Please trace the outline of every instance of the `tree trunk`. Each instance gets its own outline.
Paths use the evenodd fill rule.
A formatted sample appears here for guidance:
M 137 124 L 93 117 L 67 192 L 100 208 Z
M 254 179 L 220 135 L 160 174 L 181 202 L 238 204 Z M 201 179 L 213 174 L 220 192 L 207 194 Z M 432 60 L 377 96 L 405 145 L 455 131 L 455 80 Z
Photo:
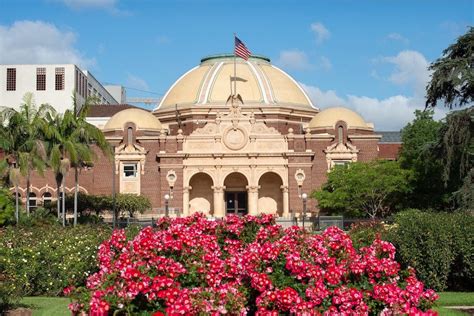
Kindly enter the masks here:
M 78 196 L 79 176 L 78 169 L 79 168 L 75 167 L 75 182 L 74 201 L 74 228 L 77 224 L 77 220 L 78 214 L 77 215 L 78 203 Z
M 62 222 L 64 228 L 66 225 L 66 219 L 65 202 L 65 177 L 63 178 L 62 187 Z
M 28 166 L 27 168 L 27 174 L 26 183 L 27 187 L 26 194 L 26 212 L 28 218 L 30 215 L 30 208 L 29 210 L 30 202 L 30 170 Z
M 58 180 L 57 182 L 57 212 L 58 222 L 60 219 L 61 215 L 61 199 L 60 201 L 61 193 L 61 184 Z
M 19 222 L 19 201 L 18 188 L 18 184 L 16 184 L 15 187 L 15 192 L 16 206 L 15 215 L 16 223 L 18 226 Z

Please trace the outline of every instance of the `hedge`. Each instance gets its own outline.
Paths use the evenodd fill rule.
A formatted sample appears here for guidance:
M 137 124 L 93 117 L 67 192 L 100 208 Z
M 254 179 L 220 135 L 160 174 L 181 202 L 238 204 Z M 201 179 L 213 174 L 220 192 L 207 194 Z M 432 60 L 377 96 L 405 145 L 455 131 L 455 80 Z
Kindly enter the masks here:
M 355 244 L 364 245 L 371 241 L 376 234 L 380 235 L 383 239 L 391 242 L 397 247 L 397 261 L 405 267 L 411 266 L 416 269 L 418 277 L 429 287 L 438 291 L 455 290 L 474 291 L 474 215 L 470 212 L 463 212 L 445 213 L 421 211 L 412 209 L 398 213 L 394 219 L 394 225 L 383 225 L 377 224 L 356 226 L 351 230 L 350 234 Z

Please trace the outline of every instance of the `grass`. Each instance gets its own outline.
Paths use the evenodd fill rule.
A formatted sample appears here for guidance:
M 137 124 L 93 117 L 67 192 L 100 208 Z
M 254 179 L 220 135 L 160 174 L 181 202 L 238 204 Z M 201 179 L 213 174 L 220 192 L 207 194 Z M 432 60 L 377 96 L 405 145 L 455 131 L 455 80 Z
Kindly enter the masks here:
M 67 307 L 71 300 L 67 298 L 57 297 L 26 297 L 21 300 L 21 305 L 33 309 L 33 316 L 70 316 L 71 314 Z
M 440 316 L 466 316 L 467 314 L 463 312 L 447 308 L 445 307 L 450 306 L 474 306 L 474 292 L 442 292 L 438 294 L 440 297 L 437 303 L 438 307 L 433 308 L 439 313 Z
M 70 316 L 71 314 L 66 306 L 71 302 L 68 298 L 50 297 L 26 297 L 20 302 L 24 306 L 33 309 L 33 316 L 48 316 L 52 315 L 57 316 Z M 468 314 L 455 310 L 444 307 L 449 306 L 474 306 L 474 292 L 439 292 L 440 299 L 436 302 L 438 306 L 434 308 L 441 316 L 465 316 Z
M 440 306 L 474 306 L 474 292 L 442 292 L 438 294 L 440 297 L 438 301 L 437 301 Z

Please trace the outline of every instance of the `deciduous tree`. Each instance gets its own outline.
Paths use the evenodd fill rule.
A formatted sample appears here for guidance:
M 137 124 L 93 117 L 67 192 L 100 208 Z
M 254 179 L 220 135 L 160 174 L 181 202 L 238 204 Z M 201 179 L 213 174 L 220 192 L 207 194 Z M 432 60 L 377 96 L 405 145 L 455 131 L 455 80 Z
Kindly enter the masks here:
M 380 216 L 387 216 L 398 209 L 403 201 L 403 196 L 410 191 L 409 183 L 409 179 L 411 175 L 410 171 L 402 169 L 396 161 L 373 161 L 371 162 L 358 162 L 343 166 L 336 166 L 328 175 L 328 180 L 320 190 L 313 192 L 312 196 L 318 200 L 320 208 L 324 211 L 359 217 L 367 216 L 373 218 Z

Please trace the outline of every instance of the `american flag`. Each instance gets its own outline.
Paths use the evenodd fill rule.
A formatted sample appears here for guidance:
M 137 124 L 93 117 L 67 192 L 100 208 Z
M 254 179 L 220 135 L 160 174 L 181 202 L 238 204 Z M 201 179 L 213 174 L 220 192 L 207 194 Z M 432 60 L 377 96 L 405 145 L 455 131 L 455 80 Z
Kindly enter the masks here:
M 240 57 L 246 60 L 248 60 L 251 54 L 251 53 L 247 48 L 243 42 L 241 41 L 235 36 L 235 47 L 234 51 L 235 55 Z

